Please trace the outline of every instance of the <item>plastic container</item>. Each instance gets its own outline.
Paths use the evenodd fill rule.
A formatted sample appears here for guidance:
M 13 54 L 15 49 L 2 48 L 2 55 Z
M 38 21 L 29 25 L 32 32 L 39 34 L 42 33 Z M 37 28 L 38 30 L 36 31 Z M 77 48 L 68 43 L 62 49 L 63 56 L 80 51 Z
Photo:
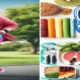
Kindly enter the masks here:
M 44 70 L 44 74 L 46 78 L 57 78 L 61 79 L 66 78 L 75 78 L 76 76 L 76 69 L 74 67 L 64 66 L 52 66 L 50 67 L 46 67 Z

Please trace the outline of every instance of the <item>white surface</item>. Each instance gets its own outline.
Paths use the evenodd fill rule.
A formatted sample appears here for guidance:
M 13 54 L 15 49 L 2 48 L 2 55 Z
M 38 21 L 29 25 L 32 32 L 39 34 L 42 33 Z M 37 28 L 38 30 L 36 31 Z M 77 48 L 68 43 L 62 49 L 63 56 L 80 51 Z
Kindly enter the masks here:
M 50 42 L 51 44 L 51 42 L 55 43 L 64 44 L 67 42 L 76 42 L 80 41 L 79 37 L 80 39 L 80 33 L 77 32 L 77 30 L 75 36 L 76 34 L 76 38 L 41 38 L 40 36 L 40 45 L 42 44 L 46 42 L 49 43 Z M 61 6 L 55 3 L 54 0 L 40 0 L 40 2 L 47 2 L 55 4 L 61 7 L 61 8 L 65 7 L 63 8 L 71 8 L 72 9 L 72 13 L 69 15 L 64 15 L 60 14 L 53 16 L 40 17 L 40 19 L 43 18 L 47 18 L 45 19 L 50 18 L 73 18 L 74 20 L 74 14 L 73 13 L 74 9 L 78 6 L 67 7 L 69 6 Z M 47 65 L 40 63 L 40 77 L 44 78 L 45 77 L 44 74 L 44 68 L 48 66 L 49 66 L 51 65 Z M 59 60 L 59 59 L 58 55 L 60 54 L 57 54 L 57 59 L 58 57 L 57 65 L 59 66 L 63 65 L 61 66 L 70 66 L 72 65 L 68 65 L 62 64 Z M 40 47 L 40 51 L 42 49 L 41 46 Z M 79 66 L 74 66 L 77 67 Z M 60 52 L 56 52 L 58 53 Z

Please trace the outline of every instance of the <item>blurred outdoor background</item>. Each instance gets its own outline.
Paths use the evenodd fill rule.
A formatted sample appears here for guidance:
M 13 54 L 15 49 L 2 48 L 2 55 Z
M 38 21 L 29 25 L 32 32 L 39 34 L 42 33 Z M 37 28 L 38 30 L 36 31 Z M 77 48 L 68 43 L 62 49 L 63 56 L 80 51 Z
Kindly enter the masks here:
M 1 11 L 5 11 L 6 13 L 6 17 L 7 17 L 12 20 L 18 23 L 18 28 L 17 28 L 9 33 L 11 33 L 11 34 L 15 36 L 18 40 L 14 42 L 4 42 L 0 44 L 0 65 L 20 65 L 35 64 L 39 64 L 39 1 L 37 0 L 0 0 L 0 7 Z

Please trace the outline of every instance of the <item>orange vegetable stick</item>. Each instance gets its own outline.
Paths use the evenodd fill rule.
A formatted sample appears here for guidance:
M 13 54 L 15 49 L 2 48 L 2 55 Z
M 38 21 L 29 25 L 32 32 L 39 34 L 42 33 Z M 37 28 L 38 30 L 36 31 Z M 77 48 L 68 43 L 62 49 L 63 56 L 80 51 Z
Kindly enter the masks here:
M 55 19 L 53 18 L 48 18 L 48 37 L 52 38 L 55 37 L 56 37 L 55 28 Z

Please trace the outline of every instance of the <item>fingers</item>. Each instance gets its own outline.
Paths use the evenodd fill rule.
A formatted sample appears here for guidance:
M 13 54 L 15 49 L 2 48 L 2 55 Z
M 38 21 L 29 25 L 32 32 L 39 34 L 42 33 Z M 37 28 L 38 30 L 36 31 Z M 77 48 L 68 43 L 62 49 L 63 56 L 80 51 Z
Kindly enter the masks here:
M 5 34 L 6 32 L 4 30 L 0 30 L 0 34 Z

